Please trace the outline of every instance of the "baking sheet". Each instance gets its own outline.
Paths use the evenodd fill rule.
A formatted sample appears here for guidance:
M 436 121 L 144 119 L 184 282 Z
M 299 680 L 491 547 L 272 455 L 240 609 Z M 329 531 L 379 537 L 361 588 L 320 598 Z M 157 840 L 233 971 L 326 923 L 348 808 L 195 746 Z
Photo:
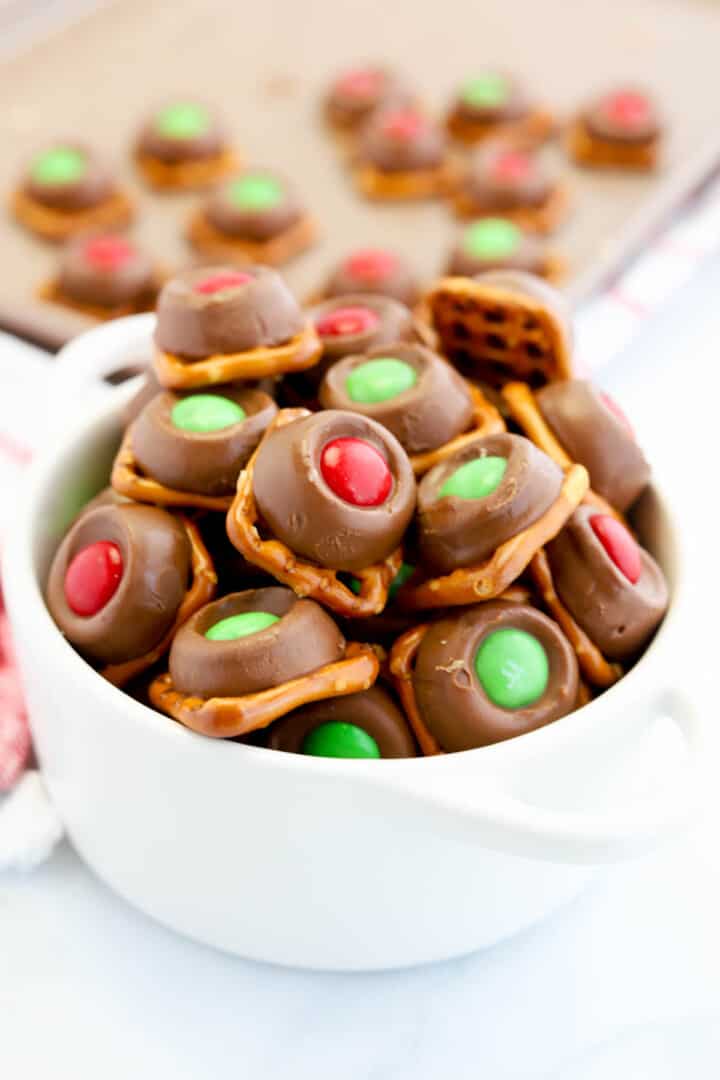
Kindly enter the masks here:
M 0 159 L 0 184 L 9 195 L 22 161 L 47 140 L 79 135 L 111 155 L 138 201 L 139 219 L 134 232 L 170 270 L 185 264 L 192 258 L 183 240 L 184 223 L 198 196 L 158 196 L 141 187 L 128 154 L 138 124 L 152 104 L 173 95 L 198 95 L 220 106 L 248 163 L 280 169 L 295 181 L 322 223 L 321 243 L 286 269 L 288 278 L 302 296 L 313 290 L 334 261 L 354 246 L 386 245 L 412 258 L 423 278 L 431 279 L 443 266 L 457 225 L 443 204 L 377 206 L 359 199 L 319 118 L 318 101 L 331 76 L 348 65 L 381 58 L 398 67 L 420 88 L 430 108 L 443 110 L 456 84 L 480 66 L 497 65 L 518 73 L 563 117 L 594 91 L 628 79 L 649 85 L 659 96 L 669 123 L 664 166 L 658 177 L 580 172 L 567 166 L 573 197 L 573 215 L 552 243 L 569 262 L 568 288 L 575 299 L 586 294 L 648 236 L 720 158 L 720 143 L 713 114 L 720 24 L 720 11 L 709 5 L 678 0 L 629 0 L 621 5 L 594 0 L 516 0 L 511 6 L 499 0 L 454 0 L 421 5 L 404 0 L 315 0 L 311 5 L 282 0 L 228 2 L 224 0 L 123 0 L 68 28 L 0 69 L 0 123 L 5 151 Z M 0 325 L 55 346 L 89 324 L 84 317 L 34 299 L 35 288 L 52 274 L 57 251 L 26 235 L 5 217 L 0 228 Z

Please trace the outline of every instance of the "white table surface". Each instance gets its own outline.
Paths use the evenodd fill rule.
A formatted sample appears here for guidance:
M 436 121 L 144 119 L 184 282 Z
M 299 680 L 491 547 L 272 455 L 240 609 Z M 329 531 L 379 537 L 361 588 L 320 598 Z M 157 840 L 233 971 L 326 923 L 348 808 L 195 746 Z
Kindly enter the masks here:
M 301 973 L 244 962 L 182 940 L 137 913 L 100 884 L 66 845 L 34 875 L 0 875 L 0 1076 L 20 1080 L 129 1080 L 183 1080 L 373 1078 L 528 1080 L 562 1074 L 583 1080 L 580 1068 L 562 1069 L 573 1056 L 643 1023 L 669 1030 L 678 1019 L 707 1017 L 720 1024 L 720 794 L 711 793 L 705 818 L 681 842 L 644 860 L 611 869 L 587 894 L 543 925 L 481 955 L 407 972 L 359 976 Z M 696 557 L 710 568 L 695 575 L 695 626 L 688 630 L 687 653 L 678 657 L 678 679 L 709 687 L 713 677 L 711 653 L 703 646 L 703 632 L 713 632 L 709 606 L 719 599 L 713 549 L 705 540 L 718 500 L 709 437 L 717 431 L 720 351 L 720 260 L 710 264 L 632 348 L 609 366 L 602 379 L 627 408 L 665 486 L 671 488 Z M 659 1071 L 634 1069 L 626 1074 L 613 1071 L 613 1080 L 657 1080 Z M 686 1077 L 658 1049 L 664 1076 Z M 709 1076 L 720 1076 L 720 1051 L 714 1062 L 705 1057 Z M 717 712 L 708 689 L 702 689 L 705 708 Z M 711 748 L 713 762 L 720 762 L 720 742 Z M 0 339 L 0 359 L 13 344 Z

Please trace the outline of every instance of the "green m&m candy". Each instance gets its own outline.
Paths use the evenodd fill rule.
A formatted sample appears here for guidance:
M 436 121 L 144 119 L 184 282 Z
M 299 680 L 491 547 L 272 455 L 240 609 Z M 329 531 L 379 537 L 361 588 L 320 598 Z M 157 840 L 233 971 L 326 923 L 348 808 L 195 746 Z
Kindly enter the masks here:
M 503 479 L 507 466 L 507 458 L 495 456 L 483 456 L 470 461 L 462 465 L 451 474 L 440 488 L 438 498 L 453 496 L 464 499 L 481 499 L 494 492 Z
M 226 641 L 235 640 L 246 637 L 266 629 L 279 621 L 279 617 L 271 613 L 258 611 L 249 611 L 230 616 L 217 622 L 205 632 L 205 637 L 212 641 Z
M 346 380 L 346 392 L 351 400 L 359 404 L 377 404 L 391 399 L 412 388 L 418 382 L 418 373 L 409 363 L 392 357 L 379 357 L 360 364 L 351 371 Z
M 207 434 L 229 427 L 244 420 L 247 413 L 234 401 L 221 395 L 209 394 L 192 394 L 173 405 L 171 413 L 172 424 L 179 429 L 194 433 Z
M 56 147 L 36 157 L 31 168 L 31 175 L 33 180 L 38 183 L 50 185 L 60 185 L 72 183 L 81 178 L 85 172 L 87 163 L 85 155 L 80 151 L 71 147 Z
M 227 193 L 230 200 L 239 209 L 249 211 L 262 211 L 271 209 L 279 204 L 283 198 L 283 185 L 272 176 L 260 174 L 248 174 L 232 181 L 228 184 Z
M 487 218 L 471 223 L 463 233 L 462 242 L 463 247 L 467 254 L 476 259 L 489 261 L 506 258 L 514 254 L 520 246 L 521 234 L 517 226 L 512 222 L 503 218 Z
M 364 730 L 355 724 L 336 721 L 330 721 L 320 725 L 307 734 L 302 744 L 302 753 L 311 756 L 342 758 L 381 758 L 378 742 Z
M 503 105 L 508 96 L 508 84 L 506 79 L 497 73 L 487 72 L 467 80 L 461 90 L 461 97 L 464 102 L 472 107 L 479 108 L 495 108 Z
M 178 102 L 163 109 L 156 115 L 156 129 L 164 137 L 174 139 L 191 139 L 201 136 L 207 132 L 210 126 L 210 119 L 207 109 L 198 104 L 189 102 Z
M 483 641 L 475 656 L 475 667 L 478 678 L 487 696 L 493 704 L 505 709 L 519 709 L 533 704 L 543 695 L 547 687 L 549 675 L 549 666 L 546 651 L 535 636 L 525 631 L 513 628 L 503 628 L 490 633 Z

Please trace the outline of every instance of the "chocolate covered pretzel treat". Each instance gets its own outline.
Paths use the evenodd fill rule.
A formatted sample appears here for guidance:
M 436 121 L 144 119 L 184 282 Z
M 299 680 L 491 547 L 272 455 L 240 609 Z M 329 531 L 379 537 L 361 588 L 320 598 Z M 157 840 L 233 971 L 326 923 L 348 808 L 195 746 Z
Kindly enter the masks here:
M 639 545 L 625 526 L 609 515 L 599 513 L 590 505 L 577 509 L 566 526 L 545 549 L 556 592 L 561 602 L 578 625 L 606 658 L 623 661 L 634 655 L 647 643 L 666 611 L 668 602 L 667 586 L 662 572 L 652 556 Z
M 231 594 L 200 609 L 177 633 L 170 651 L 169 673 L 159 676 L 149 689 L 153 705 L 195 730 L 218 737 L 234 737 L 261 729 L 302 704 L 367 690 L 377 677 L 378 661 L 368 646 L 346 645 L 341 631 L 323 608 L 311 600 L 297 598 L 291 590 L 275 586 Z
M 169 102 L 158 108 L 146 121 L 138 137 L 135 148 L 135 161 L 146 182 L 158 190 L 192 190 L 201 189 L 213 184 L 237 167 L 237 159 L 226 134 L 214 111 L 204 103 L 189 99 Z
M 132 207 L 129 199 L 119 187 L 110 169 L 105 162 L 86 146 L 70 141 L 56 143 L 36 154 L 29 164 L 12 201 L 13 216 L 25 227 L 45 240 L 60 242 L 92 229 L 115 228 L 126 225 L 132 218 Z
M 189 270 L 174 277 L 163 288 L 158 299 L 157 312 L 155 371 L 161 384 L 169 388 L 192 389 L 242 379 L 252 379 L 308 368 L 319 360 L 321 347 L 315 328 L 302 313 L 294 297 L 278 273 L 267 267 L 250 265 L 241 270 L 222 266 Z
M 449 255 L 446 272 L 450 276 L 472 277 L 490 270 L 518 270 L 536 275 L 555 282 L 562 274 L 562 264 L 557 255 L 546 250 L 536 237 L 506 217 L 483 217 L 465 226 L 460 233 Z
M 460 567 L 475 565 L 484 561 L 503 543 L 535 523 L 559 497 L 563 479 L 562 470 L 528 440 L 520 436 L 502 433 L 487 438 L 437 466 L 424 477 L 418 488 L 418 539 L 422 563 L 434 572 L 448 573 Z
M 191 219 L 188 235 L 191 244 L 202 254 L 234 261 L 281 265 L 289 261 L 310 246 L 314 240 L 315 226 L 306 208 L 289 182 L 268 170 L 253 170 L 242 173 L 221 185 Z
M 456 212 L 461 217 L 474 219 L 501 216 L 511 219 L 529 231 L 547 233 L 556 228 L 566 214 L 568 201 L 566 189 L 557 175 L 538 154 L 529 149 L 504 141 L 494 140 L 482 146 L 473 153 L 453 195 L 453 201 Z
M 628 420 L 613 399 L 586 380 L 567 380 L 550 384 L 537 392 L 536 400 L 542 414 L 570 458 L 585 466 L 588 471 L 592 488 L 618 510 L 623 512 L 629 509 L 650 482 L 650 468 L 636 440 Z
M 532 731 L 562 717 L 577 707 L 579 680 L 577 658 L 557 625 L 537 609 L 521 604 L 495 601 L 470 609 L 459 616 L 442 619 L 428 627 L 417 650 L 411 678 L 418 717 L 442 751 L 461 751 L 491 744 Z
M 213 392 L 189 393 L 161 392 L 149 401 L 127 432 L 113 470 L 113 484 L 117 490 L 140 501 L 166 505 L 194 505 L 211 509 L 228 509 L 240 470 L 245 466 L 265 430 L 277 413 L 277 407 L 273 399 L 257 388 L 240 384 L 213 387 Z
M 367 690 L 347 697 L 330 699 L 303 707 L 274 724 L 268 734 L 267 744 L 271 749 L 311 756 L 346 758 L 401 758 L 414 757 L 416 753 L 413 737 L 403 714 L 387 691 L 376 685 Z
M 397 343 L 390 346 L 380 346 L 363 354 L 346 357 L 329 367 L 320 388 L 319 397 L 322 408 L 350 410 L 371 418 L 392 432 L 409 455 L 437 449 L 468 429 L 473 419 L 473 399 L 469 385 L 442 357 L 422 345 Z
M 518 80 L 504 72 L 488 70 L 467 78 L 460 88 L 447 116 L 447 127 L 453 137 L 466 144 L 474 144 L 489 137 L 498 135 L 518 137 L 529 142 L 541 142 L 551 134 L 553 127 L 552 117 L 546 109 L 533 102 L 525 89 Z
M 373 116 L 361 133 L 354 161 L 354 178 L 359 191 L 368 198 L 380 200 L 431 198 L 440 195 L 448 189 L 453 171 L 445 137 L 443 130 L 420 111 L 407 106 L 382 110 Z
M 419 297 L 419 288 L 416 276 L 407 261 L 394 252 L 382 249 L 359 249 L 344 258 L 331 272 L 322 291 L 322 297 L 326 299 L 352 294 L 359 295 L 366 294 L 384 296 L 398 301 L 408 307 L 414 307 Z
M 393 101 L 410 99 L 409 91 L 398 76 L 385 67 L 378 65 L 367 65 L 343 71 L 333 82 L 326 96 L 324 104 L 325 117 L 330 126 L 340 133 L 357 133 L 377 109 L 386 106 Z
M 481 274 L 472 279 L 451 277 L 440 280 L 428 293 L 427 304 L 431 325 L 437 334 L 441 353 L 473 378 L 496 388 L 513 379 L 525 380 L 533 387 L 572 376 L 572 326 L 569 308 L 563 294 L 535 275 L 517 270 L 497 270 Z
M 75 648 L 91 661 L 101 664 L 117 664 L 142 656 L 156 646 L 173 624 L 188 590 L 191 566 L 190 544 L 182 523 L 165 511 L 154 507 L 124 504 L 100 506 L 80 516 L 59 547 L 52 564 L 47 587 L 48 607 L 61 632 Z
M 327 300 L 311 308 L 308 313 L 322 344 L 322 369 L 326 370 L 328 365 L 348 355 L 366 352 L 378 346 L 403 341 L 414 341 L 417 337 L 417 328 L 411 311 L 402 303 L 385 296 L 355 294 L 345 294 Z
M 158 272 L 153 261 L 146 252 L 124 236 L 113 233 L 99 233 L 70 240 L 62 252 L 56 277 L 41 290 L 41 296 L 81 311 L 99 319 L 111 319 L 153 309 L 160 285 Z
M 653 169 L 658 162 L 662 132 L 662 122 L 655 103 L 646 91 L 634 87 L 622 87 L 601 96 L 582 110 L 568 130 L 566 144 L 569 155 L 578 164 L 592 168 L 617 168 L 643 171 Z

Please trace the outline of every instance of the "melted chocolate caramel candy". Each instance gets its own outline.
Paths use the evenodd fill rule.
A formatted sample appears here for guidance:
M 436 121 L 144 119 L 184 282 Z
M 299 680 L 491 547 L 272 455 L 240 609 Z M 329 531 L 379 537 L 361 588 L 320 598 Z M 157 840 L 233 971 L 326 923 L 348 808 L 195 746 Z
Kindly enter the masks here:
M 461 751 L 490 744 L 530 732 L 569 713 L 576 707 L 579 685 L 578 665 L 574 652 L 557 625 L 537 609 L 521 604 L 496 601 L 470 608 L 460 616 L 441 619 L 430 626 L 418 650 L 412 681 L 419 711 L 426 726 L 445 751 Z
M 445 134 L 441 128 L 419 112 L 409 107 L 383 109 L 371 118 L 361 135 L 358 151 L 358 162 L 375 166 L 378 171 L 389 173 L 436 169 L 443 164 L 446 158 L 447 146 Z
M 305 706 L 280 720 L 270 729 L 267 745 L 271 749 L 313 756 L 344 758 L 399 758 L 414 757 L 416 753 L 413 738 L 403 714 L 388 693 L 377 685 L 368 690 L 340 698 L 330 699 Z
M 155 269 L 148 255 L 125 237 L 110 232 L 72 239 L 63 250 L 58 275 L 58 291 L 62 296 L 79 303 L 112 309 L 124 305 L 132 305 L 148 300 L 155 289 Z
M 448 274 L 469 277 L 494 269 L 520 270 L 536 274 L 546 273 L 547 260 L 542 244 L 532 235 L 525 232 L 510 220 L 500 217 L 486 217 L 473 222 L 463 229 L 449 257 L 447 269 Z
M 581 119 L 591 137 L 606 141 L 622 143 L 639 143 L 652 142 L 661 132 L 661 122 L 655 103 L 647 93 L 636 88 L 621 88 L 604 95 L 589 106 L 582 114 Z
M 347 294 L 386 296 L 412 308 L 419 296 L 419 286 L 415 275 L 407 262 L 394 252 L 381 249 L 359 249 L 343 259 L 330 274 L 323 291 L 327 298 L 341 297 Z
M 349 293 L 325 301 L 310 309 L 309 315 L 322 342 L 323 348 L 322 366 L 325 371 L 329 364 L 349 355 L 364 353 L 375 347 L 400 341 L 411 341 L 417 338 L 412 312 L 403 304 L 388 297 L 356 293 Z
M 305 216 L 306 210 L 290 184 L 278 175 L 270 172 L 257 170 L 246 172 L 227 181 L 210 197 L 205 210 L 206 219 L 220 232 L 228 237 L 257 242 L 267 241 L 283 233 Z
M 501 213 L 522 208 L 536 208 L 544 206 L 557 186 L 557 176 L 544 165 L 536 154 L 503 141 L 497 140 L 482 146 L 473 153 L 462 183 L 462 190 L 467 199 L 474 204 L 479 212 Z
M 514 122 L 521 120 L 530 113 L 530 103 L 526 92 L 515 79 L 505 73 L 497 71 L 484 71 L 466 79 L 459 90 L 452 109 L 452 114 L 465 120 L 479 122 L 484 125 Z
M 650 469 L 627 420 L 613 400 L 585 380 L 567 380 L 551 384 L 539 390 L 535 398 L 543 416 L 571 459 L 588 468 L 592 488 L 620 511 L 625 511 L 633 504 L 648 484 L 650 477 Z
M 362 67 L 346 71 L 337 77 L 330 88 L 325 101 L 325 108 L 327 119 L 333 126 L 346 130 L 359 129 L 377 108 L 393 101 L 411 98 L 409 92 L 395 74 L 380 65 Z
M 650 554 L 638 545 L 630 533 L 619 521 L 588 506 L 580 506 L 563 530 L 546 548 L 556 590 L 562 602 L 576 621 L 607 658 L 621 660 L 633 654 L 644 646 L 664 616 L 668 603 L 668 589 L 662 572 Z
M 144 474 L 172 489 L 210 495 L 230 494 L 234 491 L 239 473 L 248 460 L 277 411 L 276 403 L 265 392 L 245 386 L 230 385 L 213 388 L 212 392 L 184 394 L 162 391 L 143 408 L 133 427 L 132 442 L 135 459 Z
M 331 617 L 314 601 L 297 598 L 289 588 L 269 587 L 235 593 L 205 606 L 187 621 L 175 636 L 170 653 L 170 672 L 175 689 L 182 693 L 203 698 L 243 696 L 281 685 L 341 659 L 345 648 L 344 638 Z
M 424 346 L 397 343 L 372 349 L 365 354 L 346 357 L 329 368 L 320 387 L 320 402 L 324 408 L 349 410 L 370 417 L 391 431 L 409 454 L 420 453 L 443 445 L 467 429 L 472 421 L 473 405 L 467 384 L 444 359 Z
M 191 359 L 203 359 L 212 355 L 240 353 L 263 346 L 267 347 L 286 343 L 303 328 L 304 320 L 298 304 L 281 276 L 269 267 L 253 265 L 240 270 L 224 267 L 193 269 L 177 275 L 164 286 L 158 299 L 155 341 L 160 350 Z
M 25 194 L 41 205 L 67 211 L 80 211 L 96 207 L 110 198 L 117 189 L 112 175 L 105 163 L 88 148 L 74 142 L 56 144 L 40 152 L 31 160 L 22 183 Z
M 393 435 L 374 420 L 348 412 L 329 410 L 294 421 L 271 432 L 261 446 L 254 463 L 254 493 L 259 513 L 271 534 L 287 545 L 293 552 L 325 568 L 348 571 L 361 570 L 382 561 L 397 548 L 412 517 L 415 504 L 415 483 L 408 457 Z
M 213 110 L 200 102 L 186 100 L 167 103 L 154 112 L 141 130 L 137 143 L 137 153 L 155 159 L 168 165 L 199 161 L 215 158 L 227 148 L 226 135 Z
M 128 504 L 100 506 L 81 515 L 63 540 L 52 563 L 47 588 L 48 607 L 60 630 L 83 655 L 99 663 L 119 663 L 144 655 L 156 645 L 171 626 L 187 590 L 190 572 L 190 551 L 188 539 L 182 525 L 167 512 L 158 508 Z
M 504 542 L 534 523 L 549 508 L 559 495 L 563 477 L 561 469 L 544 453 L 523 437 L 506 433 L 498 433 L 471 444 L 429 471 L 421 481 L 418 490 L 418 525 L 420 554 L 423 564 L 434 573 L 448 573 L 458 568 L 481 564 Z

